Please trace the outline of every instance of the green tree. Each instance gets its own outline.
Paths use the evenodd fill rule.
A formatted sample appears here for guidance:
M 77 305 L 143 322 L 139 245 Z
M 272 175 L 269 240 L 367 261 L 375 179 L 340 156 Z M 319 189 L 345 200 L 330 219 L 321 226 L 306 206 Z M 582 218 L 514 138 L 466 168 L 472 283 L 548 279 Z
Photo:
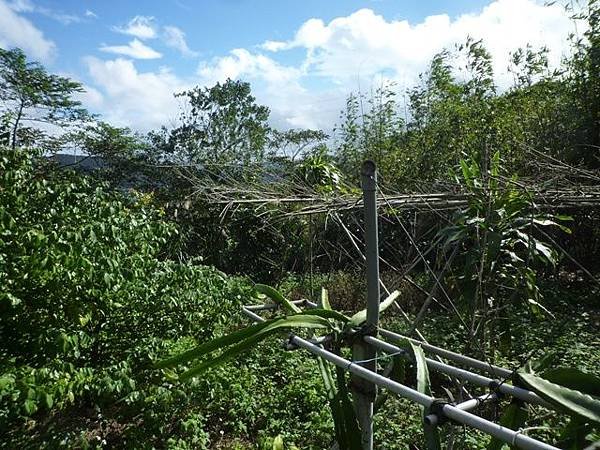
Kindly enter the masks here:
M 285 131 L 281 131 L 273 129 L 270 134 L 270 146 L 272 149 L 275 157 L 282 157 L 288 159 L 291 163 L 295 162 L 298 158 L 302 158 L 316 148 L 318 145 L 323 143 L 329 136 L 321 130 L 303 129 L 290 129 Z
M 229 80 L 209 88 L 198 87 L 175 95 L 187 99 L 187 104 L 180 117 L 181 124 L 168 135 L 166 149 L 173 153 L 177 161 L 184 164 L 195 164 L 207 167 L 212 170 L 221 171 L 231 166 L 246 167 L 263 159 L 270 129 L 268 124 L 269 112 L 267 107 L 256 104 L 255 99 L 251 94 L 250 84 L 245 82 Z
M 11 132 L 10 144 L 13 148 L 22 144 L 42 143 L 46 147 L 51 148 L 57 144 L 57 140 L 49 136 L 48 132 L 39 128 L 40 124 L 44 126 L 46 130 L 54 127 L 63 128 L 87 118 L 88 114 L 79 101 L 74 99 L 73 95 L 83 91 L 82 85 L 68 78 L 48 73 L 40 63 L 28 61 L 23 51 L 17 48 L 9 50 L 0 48 L 0 99 L 4 103 L 0 107 L 0 114 Z M 38 126 L 28 125 L 24 124 L 33 124 Z
M 341 123 L 335 130 L 338 141 L 336 152 L 337 163 L 348 177 L 355 180 L 358 178 L 359 168 L 363 160 L 368 159 L 375 161 L 383 178 L 391 177 L 391 167 L 396 164 L 394 156 L 404 133 L 404 121 L 399 114 L 399 106 L 396 99 L 397 94 L 393 83 L 382 83 L 368 96 L 351 94 L 347 99 L 345 108 L 340 117 Z

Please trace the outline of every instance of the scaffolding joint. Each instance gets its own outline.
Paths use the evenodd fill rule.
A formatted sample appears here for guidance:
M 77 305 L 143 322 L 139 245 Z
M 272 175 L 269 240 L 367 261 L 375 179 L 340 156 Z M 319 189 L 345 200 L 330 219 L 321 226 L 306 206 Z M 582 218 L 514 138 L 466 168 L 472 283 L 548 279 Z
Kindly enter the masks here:
M 507 395 L 499 389 L 502 385 L 504 383 L 498 380 L 491 380 L 488 385 L 490 392 L 496 395 L 496 400 L 498 403 L 502 401 Z
M 362 342 L 364 337 L 369 336 L 377 337 L 378 333 L 378 328 L 375 324 L 369 323 L 364 323 L 363 325 L 348 332 L 344 337 L 344 339 L 349 346 Z
M 447 400 L 442 398 L 435 398 L 430 405 L 426 414 L 424 420 L 427 425 L 433 425 L 437 426 L 442 425 L 452 420 L 445 414 L 444 409 L 445 405 L 455 405 Z M 428 417 L 433 414 L 435 417 L 435 423 Z

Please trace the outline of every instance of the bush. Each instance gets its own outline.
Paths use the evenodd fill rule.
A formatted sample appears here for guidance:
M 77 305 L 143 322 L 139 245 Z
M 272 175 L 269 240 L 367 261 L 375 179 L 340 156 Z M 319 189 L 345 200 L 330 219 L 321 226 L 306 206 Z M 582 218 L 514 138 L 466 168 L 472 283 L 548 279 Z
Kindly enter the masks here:
M 8 447 L 35 442 L 65 447 L 95 445 L 111 439 L 126 447 L 129 434 L 138 437 L 142 423 L 144 439 L 165 444 L 173 433 L 187 442 L 198 448 L 206 440 L 202 432 L 203 418 L 190 408 L 192 386 L 171 386 L 150 365 L 153 358 L 211 336 L 236 317 L 241 300 L 248 292 L 243 281 L 227 278 L 214 268 L 167 260 L 165 249 L 178 230 L 161 219 L 161 211 L 151 208 L 146 197 L 112 192 L 74 173 L 54 170 L 38 158 L 20 151 L 0 150 L 0 366 L 0 435 L 7 435 L 1 442 Z

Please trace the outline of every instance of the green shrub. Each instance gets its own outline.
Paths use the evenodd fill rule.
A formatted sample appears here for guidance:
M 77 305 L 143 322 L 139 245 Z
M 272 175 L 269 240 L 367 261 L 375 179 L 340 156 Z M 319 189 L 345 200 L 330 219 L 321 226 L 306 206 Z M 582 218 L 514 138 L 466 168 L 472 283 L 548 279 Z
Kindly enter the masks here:
M 178 434 L 177 439 L 188 436 L 187 442 L 201 448 L 203 420 L 190 406 L 194 399 L 192 393 L 167 384 L 148 368 L 153 358 L 211 336 L 226 324 L 234 323 L 240 302 L 247 292 L 243 281 L 227 278 L 215 269 L 166 259 L 165 248 L 178 231 L 161 219 L 161 211 L 150 208 L 146 197 L 111 192 L 79 175 L 50 168 L 43 161 L 21 151 L 0 150 L 0 372 L 0 434 L 7 434 L 3 444 L 11 447 L 20 442 L 47 442 L 68 447 L 96 445 L 112 438 L 124 446 L 128 435 L 139 435 L 142 424 L 144 440 L 166 443 L 171 434 Z

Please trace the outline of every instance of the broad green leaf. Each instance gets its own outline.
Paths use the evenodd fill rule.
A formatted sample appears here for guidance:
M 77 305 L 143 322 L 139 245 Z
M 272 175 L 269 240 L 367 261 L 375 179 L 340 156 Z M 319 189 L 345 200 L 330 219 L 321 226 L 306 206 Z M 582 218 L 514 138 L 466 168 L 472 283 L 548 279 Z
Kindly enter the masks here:
M 500 419 L 500 425 L 509 428 L 513 430 L 517 430 L 525 425 L 528 415 L 528 410 L 526 406 L 521 406 L 518 402 L 512 401 L 504 411 Z M 493 436 L 488 445 L 487 450 L 500 450 L 507 444 Z
M 491 176 L 496 179 L 499 175 L 500 163 L 500 151 L 496 151 L 492 157 L 490 166 L 490 170 Z
M 461 168 L 463 178 L 468 187 L 472 187 L 472 174 L 469 165 L 468 165 L 466 160 L 462 159 L 459 161 Z
M 329 322 L 325 319 L 317 316 L 305 314 L 300 314 L 281 318 L 277 318 L 249 326 L 243 329 L 209 341 L 185 352 L 181 354 L 156 363 L 154 368 L 164 368 L 184 363 L 198 358 L 221 348 L 237 343 L 255 335 L 265 330 L 295 327 L 314 328 L 330 328 Z
M 544 256 L 551 264 L 555 265 L 557 261 L 556 260 L 554 253 L 551 248 L 550 248 L 538 240 L 534 238 L 534 243 L 536 250 Z
M 600 397 L 600 378 L 592 374 L 586 373 L 574 368 L 557 368 L 544 371 L 540 376 L 548 381 L 585 394 L 592 396 Z
M 321 307 L 324 309 L 328 310 L 332 310 L 329 300 L 328 290 L 322 287 L 321 292 Z
M 248 350 L 252 347 L 271 335 L 282 329 L 297 328 L 316 328 L 329 329 L 330 325 L 327 320 L 316 316 L 295 315 L 266 322 L 267 326 L 251 334 L 250 336 L 234 345 L 215 358 L 212 358 L 194 367 L 183 373 L 180 377 L 182 381 L 198 375 L 208 369 L 217 365 L 222 364 L 241 353 Z M 196 358 L 210 352 L 206 351 L 197 355 Z M 220 346 L 212 348 L 211 352 L 224 346 Z
M 44 398 L 45 404 L 48 409 L 51 409 L 54 403 L 54 400 L 52 395 L 48 393 L 47 392 L 44 396 Z
M 600 423 L 600 400 L 576 390 L 568 388 L 531 374 L 519 372 L 518 377 L 523 383 L 542 397 L 556 406 L 569 411 L 574 414 L 579 415 Z
M 564 225 L 561 224 L 549 219 L 533 219 L 533 223 L 537 225 L 544 226 L 555 226 L 559 228 L 564 232 L 568 234 L 572 234 L 572 230 Z
M 267 296 L 276 303 L 280 305 L 289 312 L 294 313 L 301 313 L 302 309 L 295 305 L 285 298 L 280 292 L 273 288 L 269 286 L 261 284 L 256 284 L 254 287 L 256 291 Z
M 425 356 L 422 347 L 409 341 L 416 367 L 417 389 L 419 392 L 425 395 L 431 396 L 431 386 L 427 364 Z M 426 444 L 428 450 L 437 450 L 441 449 L 441 444 L 439 434 L 437 427 L 424 426 L 424 432 Z M 424 407 L 420 406 L 423 417 L 428 413 Z
M 272 450 L 284 450 L 284 445 L 283 438 L 280 436 L 282 435 L 279 435 L 275 437 L 273 441 Z
M 337 311 L 333 310 L 316 308 L 303 311 L 302 315 L 313 315 L 328 319 L 333 319 L 342 322 L 344 325 L 350 321 L 350 318 L 343 314 Z
M 352 316 L 350 319 L 349 325 L 354 326 L 359 326 L 366 321 L 367 315 L 367 310 L 363 309 Z M 386 310 L 396 299 L 399 295 L 401 293 L 397 290 L 390 294 L 384 301 L 380 303 L 379 308 L 380 313 Z
M 27 415 L 30 415 L 34 413 L 37 409 L 37 405 L 35 401 L 31 399 L 26 399 L 24 403 L 24 409 Z

